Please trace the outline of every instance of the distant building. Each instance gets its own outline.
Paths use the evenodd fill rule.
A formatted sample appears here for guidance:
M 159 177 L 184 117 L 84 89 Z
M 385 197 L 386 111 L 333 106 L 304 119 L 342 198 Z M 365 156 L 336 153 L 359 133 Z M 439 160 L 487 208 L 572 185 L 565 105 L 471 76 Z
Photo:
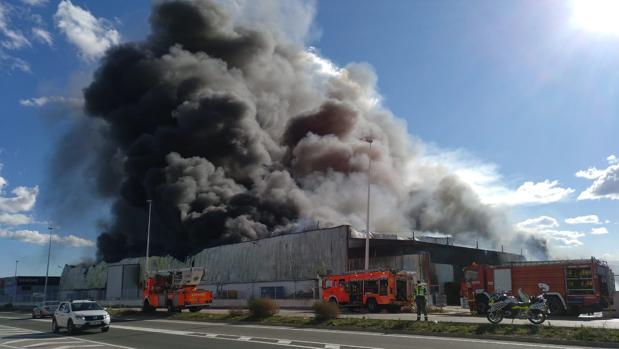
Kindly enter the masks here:
M 17 277 L 10 277 L 0 278 L 0 305 L 10 303 L 16 304 L 19 303 L 31 303 L 41 301 L 43 300 L 45 285 L 45 276 L 19 276 Z M 47 300 L 57 300 L 60 280 L 60 277 L 48 276 L 47 295 Z

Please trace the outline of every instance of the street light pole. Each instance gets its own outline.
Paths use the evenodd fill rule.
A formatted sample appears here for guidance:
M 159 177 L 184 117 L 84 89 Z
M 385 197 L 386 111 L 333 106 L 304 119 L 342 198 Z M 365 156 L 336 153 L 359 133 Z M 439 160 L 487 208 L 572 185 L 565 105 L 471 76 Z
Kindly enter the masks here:
M 44 289 L 43 304 L 47 299 L 47 293 L 48 279 L 49 267 L 51 251 L 52 235 L 53 227 L 50 226 L 48 229 L 49 229 L 49 243 L 48 250 L 47 263 L 45 280 Z
M 148 213 L 147 237 L 146 255 L 145 266 L 146 274 L 147 278 L 150 272 L 149 263 L 149 254 L 150 236 L 151 216 L 152 200 L 147 200 L 149 206 Z
M 366 231 L 365 252 L 365 271 L 369 270 L 369 250 L 370 228 L 370 204 L 371 182 L 371 162 L 372 160 L 371 155 L 371 151 L 373 139 L 367 138 L 366 140 L 369 144 L 369 151 L 368 156 L 369 160 L 368 167 L 368 175 L 367 173 L 368 178 L 367 199 L 366 224 Z
M 19 261 L 20 260 L 16 260 L 15 263 L 15 280 L 17 277 L 17 269 Z

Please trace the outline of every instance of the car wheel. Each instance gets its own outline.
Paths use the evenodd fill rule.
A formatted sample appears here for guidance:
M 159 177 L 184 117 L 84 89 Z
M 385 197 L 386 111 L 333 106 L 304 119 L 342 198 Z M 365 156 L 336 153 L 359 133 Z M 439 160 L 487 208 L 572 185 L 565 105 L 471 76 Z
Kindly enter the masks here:
M 36 316 L 34 310 L 32 313 L 32 319 L 36 319 Z
M 75 328 L 73 324 L 72 320 L 69 320 L 67 324 L 67 333 L 68 335 L 72 335 L 75 334 Z
M 55 318 L 53 318 L 52 321 L 52 331 L 53 333 L 57 333 L 59 332 L 59 328 L 58 326 Z
M 109 326 L 105 326 L 107 327 L 102 327 L 101 330 L 103 332 L 108 332 L 110 328 Z

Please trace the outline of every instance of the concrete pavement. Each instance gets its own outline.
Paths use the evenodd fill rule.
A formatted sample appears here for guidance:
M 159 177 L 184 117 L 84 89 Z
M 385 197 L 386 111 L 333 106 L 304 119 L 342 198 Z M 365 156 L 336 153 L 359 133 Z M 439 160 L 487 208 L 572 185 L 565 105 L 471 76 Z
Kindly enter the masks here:
M 175 348 L 272 348 L 289 347 L 298 348 L 343 349 L 414 348 L 441 349 L 485 349 L 496 348 L 519 349 L 538 348 L 553 349 L 566 348 L 566 346 L 486 340 L 421 336 L 305 328 L 294 328 L 283 326 L 265 326 L 250 324 L 235 324 L 213 323 L 158 319 L 139 319 L 124 321 L 114 321 L 110 332 L 91 331 L 69 337 L 64 332 L 59 335 L 49 333 L 51 321 L 47 319 L 32 320 L 23 314 L 14 314 L 0 313 L 0 349 L 14 349 L 18 348 L 53 349 L 88 348 L 101 349 L 115 348 L 132 349 L 145 348 L 152 349 Z

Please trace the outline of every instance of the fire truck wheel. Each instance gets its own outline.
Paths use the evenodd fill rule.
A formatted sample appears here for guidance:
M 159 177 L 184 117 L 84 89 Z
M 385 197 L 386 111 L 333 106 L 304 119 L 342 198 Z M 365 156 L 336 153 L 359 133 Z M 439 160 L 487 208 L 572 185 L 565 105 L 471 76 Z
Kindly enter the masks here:
M 196 307 L 193 307 L 189 308 L 189 311 L 192 313 L 198 312 L 202 309 L 197 307 Z
M 328 302 L 331 303 L 335 303 L 337 305 L 338 303 L 336 298 L 334 297 L 330 297 L 332 298 L 329 298 Z
M 367 305 L 368 311 L 372 313 L 377 313 L 379 310 L 376 300 L 374 298 L 370 298 L 369 300 L 368 298 Z
M 169 313 L 175 313 L 177 311 L 176 306 L 175 308 L 172 302 L 170 302 L 169 304 L 168 302 L 167 308 Z
M 547 301 L 549 311 L 552 316 L 558 316 L 563 315 L 565 314 L 565 310 L 560 300 L 555 297 L 550 297 Z

